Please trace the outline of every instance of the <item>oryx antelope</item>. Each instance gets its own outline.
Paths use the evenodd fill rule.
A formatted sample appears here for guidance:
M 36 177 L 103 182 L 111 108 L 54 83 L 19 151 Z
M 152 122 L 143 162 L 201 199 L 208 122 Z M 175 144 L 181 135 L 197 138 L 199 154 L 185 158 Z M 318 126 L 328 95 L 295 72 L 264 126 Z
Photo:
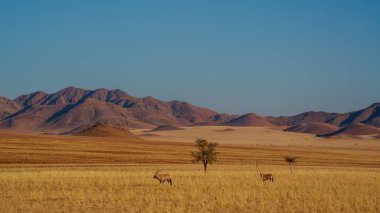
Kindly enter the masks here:
M 154 177 L 152 177 L 160 181 L 160 183 L 164 183 L 166 181 L 172 185 L 172 180 L 170 175 L 168 174 L 159 174 L 159 172 L 163 171 L 158 169 L 154 175 Z
M 260 175 L 263 182 L 267 180 L 271 181 L 269 182 L 274 182 L 274 179 L 272 174 L 265 174 L 261 172 L 260 171 Z

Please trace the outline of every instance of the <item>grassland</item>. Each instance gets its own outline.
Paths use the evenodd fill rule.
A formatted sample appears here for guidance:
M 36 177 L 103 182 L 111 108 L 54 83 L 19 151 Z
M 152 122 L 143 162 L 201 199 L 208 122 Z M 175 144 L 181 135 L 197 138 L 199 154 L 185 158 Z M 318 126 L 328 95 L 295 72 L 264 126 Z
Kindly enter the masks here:
M 279 133 L 273 134 L 273 143 L 269 143 L 272 129 L 255 129 L 256 134 L 261 133 L 256 139 L 247 131 L 246 135 L 236 134 L 236 141 L 242 139 L 242 143 L 227 144 L 233 135 L 222 137 L 218 141 L 219 134 L 240 133 L 240 129 L 233 131 L 220 131 L 209 127 L 196 130 L 216 142 L 220 142 L 218 163 L 210 167 L 207 176 L 203 173 L 201 165 L 193 165 L 189 154 L 194 148 L 194 144 L 189 142 L 191 134 L 180 135 L 182 130 L 170 132 L 154 132 L 159 140 L 147 136 L 145 141 L 130 140 L 115 138 L 80 137 L 0 132 L 0 212 L 380 212 L 380 145 L 378 140 L 348 140 L 346 144 L 339 145 L 345 141 L 325 140 L 305 145 L 301 141 L 309 142 L 308 135 L 287 133 L 280 137 Z M 153 179 L 153 175 L 158 166 L 173 176 L 173 186 L 159 185 L 157 180 Z M 274 174 L 275 183 L 262 183 L 257 169 Z M 292 175 L 283 159 L 285 155 L 298 156 Z M 173 140 L 165 141 L 172 133 L 187 140 Z M 278 138 L 280 143 L 274 143 Z
M 260 178 L 255 166 L 217 165 L 211 167 L 207 175 L 202 172 L 200 167 L 195 165 L 160 165 L 173 176 L 173 185 L 164 184 L 160 185 L 152 176 L 157 166 L 139 166 L 87 167 L 45 167 L 1 169 L 0 182 L 0 203 L 2 212 L 99 212 L 380 212 L 380 169 L 344 168 L 297 167 L 292 174 L 286 166 L 262 166 L 261 169 L 274 175 L 275 183 L 263 183 Z

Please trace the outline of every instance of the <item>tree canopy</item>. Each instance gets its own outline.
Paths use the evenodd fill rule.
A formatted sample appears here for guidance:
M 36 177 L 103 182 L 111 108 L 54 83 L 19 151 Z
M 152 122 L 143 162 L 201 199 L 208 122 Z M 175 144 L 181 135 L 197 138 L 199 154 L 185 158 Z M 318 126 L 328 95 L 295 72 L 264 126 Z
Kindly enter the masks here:
M 217 157 L 218 152 L 216 152 L 217 143 L 206 141 L 208 140 L 198 138 L 195 142 L 196 143 L 197 151 L 192 152 L 191 155 L 193 158 L 192 162 L 195 163 L 202 162 L 204 166 L 204 170 L 206 173 L 208 164 L 211 164 L 217 160 L 216 155 Z

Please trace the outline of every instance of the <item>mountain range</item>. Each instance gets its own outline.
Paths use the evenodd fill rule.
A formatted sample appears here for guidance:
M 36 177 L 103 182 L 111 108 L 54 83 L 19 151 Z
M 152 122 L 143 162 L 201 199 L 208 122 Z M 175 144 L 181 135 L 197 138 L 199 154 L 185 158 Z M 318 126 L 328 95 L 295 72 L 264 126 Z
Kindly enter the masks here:
M 40 91 L 20 96 L 13 100 L 0 96 L 0 129 L 6 129 L 55 133 L 61 133 L 85 129 L 96 124 L 108 124 L 125 128 L 154 128 L 162 125 L 183 126 L 206 125 L 245 126 L 278 126 L 287 127 L 285 131 L 309 133 L 327 137 L 345 132 L 359 134 L 380 134 L 380 112 L 380 103 L 376 103 L 364 109 L 352 112 L 344 113 L 312 112 L 307 112 L 292 116 L 264 117 L 251 113 L 240 115 L 233 115 L 221 113 L 185 102 L 177 101 L 162 101 L 150 96 L 142 98 L 134 97 L 119 89 L 113 90 L 103 89 L 89 90 L 72 87 L 68 87 L 51 94 Z

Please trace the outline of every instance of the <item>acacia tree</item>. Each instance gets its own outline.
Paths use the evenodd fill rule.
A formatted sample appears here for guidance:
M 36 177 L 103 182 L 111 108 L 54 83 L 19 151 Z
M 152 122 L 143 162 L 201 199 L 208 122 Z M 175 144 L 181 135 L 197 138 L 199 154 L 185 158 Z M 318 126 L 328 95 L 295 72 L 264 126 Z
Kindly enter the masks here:
M 193 158 L 192 162 L 195 163 L 202 162 L 204 167 L 204 171 L 206 174 L 208 164 L 211 164 L 217 160 L 215 156 L 219 153 L 215 151 L 218 144 L 213 142 L 210 142 L 204 139 L 199 139 L 199 138 L 194 142 L 196 143 L 197 151 L 191 152 L 191 155 Z
M 294 163 L 297 158 L 297 157 L 290 156 L 286 156 L 284 157 L 285 161 L 289 164 L 289 166 L 292 174 L 292 171 L 291 164 Z

